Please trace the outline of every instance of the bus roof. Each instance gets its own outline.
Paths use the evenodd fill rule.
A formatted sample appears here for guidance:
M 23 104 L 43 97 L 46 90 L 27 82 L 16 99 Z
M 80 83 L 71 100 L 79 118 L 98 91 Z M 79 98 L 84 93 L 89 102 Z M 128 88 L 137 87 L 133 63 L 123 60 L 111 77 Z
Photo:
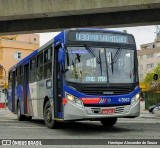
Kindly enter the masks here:
M 47 47 L 51 44 L 54 43 L 54 39 L 61 35 L 65 32 L 72 30 L 83 30 L 94 31 L 98 31 L 111 32 L 124 34 L 128 34 L 122 31 L 110 30 L 103 28 L 104 29 L 98 28 L 74 28 L 72 29 L 68 29 L 64 30 L 61 32 L 56 36 L 46 43 L 40 47 L 36 50 L 34 51 L 23 59 L 9 69 L 9 71 L 22 64 L 22 63 L 26 63 L 29 62 L 30 58 L 31 58 L 42 50 Z
M 109 32 L 122 33 L 127 34 L 125 32 L 121 31 L 113 30 L 102 28 L 74 28 L 72 29 L 66 29 L 69 30 L 82 30 L 95 31 L 100 31 Z

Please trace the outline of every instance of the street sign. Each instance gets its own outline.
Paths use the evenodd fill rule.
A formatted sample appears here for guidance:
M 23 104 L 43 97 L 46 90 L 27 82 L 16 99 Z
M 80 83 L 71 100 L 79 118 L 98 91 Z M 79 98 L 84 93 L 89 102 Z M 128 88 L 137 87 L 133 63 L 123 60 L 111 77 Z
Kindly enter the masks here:
M 156 82 L 158 79 L 158 74 L 154 74 L 153 78 Z

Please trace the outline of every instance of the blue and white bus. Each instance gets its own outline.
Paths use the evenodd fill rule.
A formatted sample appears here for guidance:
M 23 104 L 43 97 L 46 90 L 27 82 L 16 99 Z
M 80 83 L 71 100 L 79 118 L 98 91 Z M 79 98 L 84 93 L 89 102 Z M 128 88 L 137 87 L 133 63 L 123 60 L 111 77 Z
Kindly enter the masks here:
M 19 120 L 29 120 L 33 117 L 37 117 L 44 118 L 46 126 L 49 128 L 56 128 L 59 124 L 60 121 L 93 120 L 100 121 L 105 126 L 111 126 L 115 124 L 118 118 L 122 117 L 125 118 L 133 118 L 139 116 L 140 112 L 139 97 L 140 90 L 139 86 L 137 53 L 135 41 L 133 35 L 122 32 L 102 29 L 81 28 L 79 29 L 74 29 L 64 30 L 51 40 L 15 65 L 9 70 L 8 104 L 9 110 L 17 115 Z

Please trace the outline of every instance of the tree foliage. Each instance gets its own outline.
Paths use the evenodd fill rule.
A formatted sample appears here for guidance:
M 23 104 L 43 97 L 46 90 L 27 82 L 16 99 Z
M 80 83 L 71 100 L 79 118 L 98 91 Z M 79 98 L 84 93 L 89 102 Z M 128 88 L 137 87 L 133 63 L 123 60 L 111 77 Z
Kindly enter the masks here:
M 158 74 L 158 80 L 157 81 L 159 85 L 160 79 L 159 81 L 160 77 L 160 64 L 158 64 L 158 66 L 154 68 L 151 72 L 147 74 L 144 80 L 144 82 L 146 85 L 150 85 L 155 82 L 154 78 L 153 80 L 154 74 Z

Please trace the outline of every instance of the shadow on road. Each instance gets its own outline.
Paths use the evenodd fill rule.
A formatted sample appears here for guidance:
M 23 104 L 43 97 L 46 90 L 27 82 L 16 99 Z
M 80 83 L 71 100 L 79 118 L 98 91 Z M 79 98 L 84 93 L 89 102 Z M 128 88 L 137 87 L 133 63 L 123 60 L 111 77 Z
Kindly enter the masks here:
M 118 124 L 114 126 L 108 127 L 110 126 L 106 127 L 105 127 L 98 122 L 71 122 L 73 123 L 68 123 L 64 124 L 63 128 L 62 126 L 63 130 L 67 131 L 71 132 L 69 131 L 76 132 L 94 132 L 92 133 L 96 132 L 95 133 L 99 132 L 103 133 L 101 132 L 114 132 L 112 133 L 117 132 L 115 133 L 120 132 L 129 132 L 133 129 L 123 128 L 125 127 L 120 127 Z
M 30 121 L 25 121 L 28 122 L 32 123 L 36 125 L 45 126 L 45 123 L 43 119 L 33 119 Z
M 114 133 L 120 132 L 118 133 L 123 132 L 130 132 L 134 129 L 129 128 L 125 128 L 124 125 L 122 128 L 121 124 L 117 123 L 115 126 L 107 127 L 102 126 L 100 122 L 90 122 L 84 121 L 86 122 L 82 121 L 84 122 L 66 122 L 64 123 L 60 122 L 59 125 L 60 125 L 58 129 L 59 130 L 63 130 L 65 132 L 77 132 L 75 133 L 81 132 L 79 133 L 84 132 L 95 133 L 99 132 L 103 133 L 101 132 L 108 132 L 112 133 L 116 132 Z M 33 120 L 27 122 L 30 122 L 34 124 L 35 126 L 35 124 L 40 126 L 44 126 L 45 128 L 45 125 L 44 120 L 37 119 L 33 119 Z

